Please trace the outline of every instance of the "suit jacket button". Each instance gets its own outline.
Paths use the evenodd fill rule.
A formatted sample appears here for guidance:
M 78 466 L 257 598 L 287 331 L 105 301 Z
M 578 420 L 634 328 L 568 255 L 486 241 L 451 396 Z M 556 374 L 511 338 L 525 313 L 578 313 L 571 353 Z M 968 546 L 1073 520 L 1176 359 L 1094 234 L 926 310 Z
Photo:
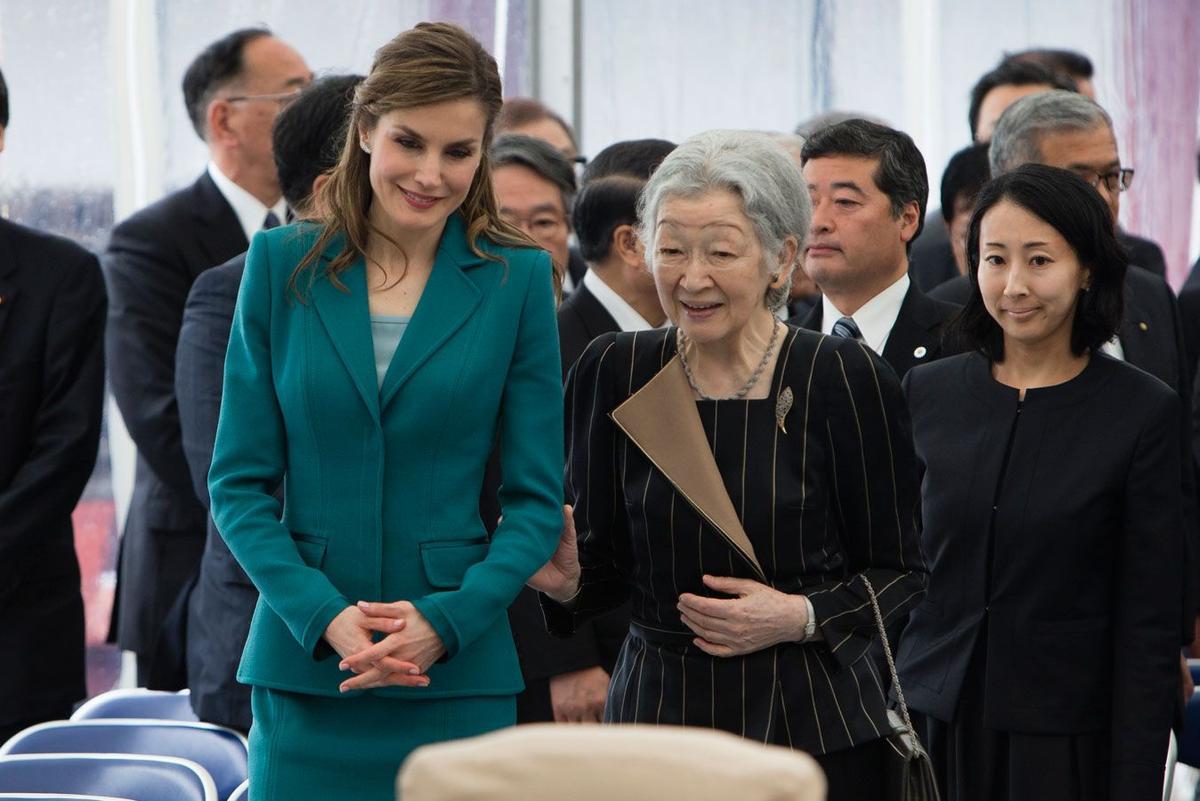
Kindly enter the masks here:
M 926 347 L 922 346 L 918 346 L 913 352 L 913 356 L 916 358 L 922 358 L 927 355 L 927 351 Z
M 1148 331 L 1148 324 L 1143 321 L 1138 323 L 1138 329 L 1144 332 Z

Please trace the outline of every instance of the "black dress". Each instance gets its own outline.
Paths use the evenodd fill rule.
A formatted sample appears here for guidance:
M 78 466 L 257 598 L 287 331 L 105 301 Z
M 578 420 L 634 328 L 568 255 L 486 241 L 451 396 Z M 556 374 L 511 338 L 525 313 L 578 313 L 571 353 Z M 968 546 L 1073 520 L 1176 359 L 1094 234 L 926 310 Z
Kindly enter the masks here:
M 886 722 L 886 682 L 866 655 L 877 634 L 862 575 L 869 576 L 888 621 L 906 613 L 923 594 L 925 570 L 916 532 L 917 485 L 909 425 L 897 378 L 875 355 L 858 343 L 788 327 L 767 399 L 694 402 L 687 387 L 674 403 L 647 407 L 667 427 L 684 415 L 698 413 L 697 444 L 678 440 L 661 449 L 632 438 L 613 415 L 632 395 L 644 402 L 676 362 L 674 329 L 601 336 L 583 354 L 567 382 L 568 495 L 574 498 L 583 581 L 573 613 L 546 602 L 550 630 L 568 634 L 576 621 L 632 598 L 633 622 L 613 675 L 606 714 L 608 721 L 689 725 L 722 729 L 766 743 L 787 745 L 825 756 L 834 800 L 878 791 Z M 713 596 L 701 581 L 705 574 L 753 579 L 811 599 L 824 642 L 783 644 L 737 658 L 711 657 L 690 644 L 694 636 L 682 623 L 675 604 L 681 592 Z M 692 458 L 713 460 L 757 561 L 753 560 L 714 523 L 703 496 L 682 474 Z M 683 471 L 669 466 L 676 457 L 686 462 Z
M 1160 799 L 1168 738 L 1179 682 L 1178 651 L 1182 586 L 1181 443 L 1179 397 L 1162 382 L 1127 364 L 1096 353 L 1079 376 L 1058 386 L 1027 390 L 1025 397 L 992 379 L 990 362 L 978 354 L 966 354 L 913 370 L 906 379 L 922 481 L 923 545 L 931 566 L 928 595 L 913 612 L 897 656 L 908 704 L 928 717 L 927 742 L 943 784 L 943 801 L 1118 801 Z

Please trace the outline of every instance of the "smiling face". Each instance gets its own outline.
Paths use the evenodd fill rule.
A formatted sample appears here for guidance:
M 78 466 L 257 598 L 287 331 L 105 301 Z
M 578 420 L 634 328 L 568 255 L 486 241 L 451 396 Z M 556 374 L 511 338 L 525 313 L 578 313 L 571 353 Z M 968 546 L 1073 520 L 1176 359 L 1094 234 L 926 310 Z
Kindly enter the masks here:
M 916 233 L 919 216 L 917 203 L 909 203 L 898 217 L 893 214 L 890 198 L 874 183 L 879 159 L 854 156 L 829 156 L 810 159 L 803 169 L 813 208 L 812 223 L 805 250 L 804 271 L 830 296 L 852 296 L 863 303 L 893 284 L 907 269 L 906 244 Z M 847 315 L 858 309 L 839 307 Z
M 980 258 L 978 282 L 982 299 L 987 310 L 1003 331 L 1006 351 L 1015 343 L 1028 348 L 1047 347 L 1069 353 L 1073 326 L 1079 294 L 1089 281 L 1089 272 L 1080 265 L 1074 250 L 1056 229 L 1022 207 L 1004 199 L 984 214 L 980 227 Z
M 389 112 L 382 116 L 372 131 L 359 133 L 370 149 L 370 182 L 373 196 L 369 214 L 372 224 L 395 238 L 441 230 L 446 220 L 462 203 L 468 194 L 481 160 L 486 121 L 484 108 L 475 99 L 461 99 Z
M 651 263 L 659 300 L 670 318 L 691 339 L 700 344 L 738 339 L 757 315 L 770 315 L 764 300 L 768 287 L 782 282 L 786 276 L 772 277 L 763 266 L 766 258 L 751 220 L 744 214 L 740 197 L 729 190 L 712 190 L 696 196 L 668 196 L 659 204 L 655 226 L 655 240 Z M 794 243 L 785 248 L 783 264 L 788 264 L 795 256 Z M 778 270 L 777 259 L 772 259 L 772 270 Z

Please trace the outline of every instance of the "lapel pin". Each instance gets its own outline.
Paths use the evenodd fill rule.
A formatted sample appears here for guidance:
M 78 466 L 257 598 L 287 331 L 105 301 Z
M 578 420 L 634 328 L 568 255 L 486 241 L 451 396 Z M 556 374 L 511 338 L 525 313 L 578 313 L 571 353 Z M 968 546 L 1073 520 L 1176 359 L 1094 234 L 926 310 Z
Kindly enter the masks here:
M 793 393 L 790 387 L 785 387 L 779 394 L 777 398 L 776 409 L 776 418 L 779 429 L 786 435 L 787 433 L 784 421 L 793 404 Z
M 918 359 L 923 358 L 927 355 L 927 348 L 924 346 L 918 346 L 913 352 L 913 356 Z
M 1146 322 L 1142 321 L 1138 323 L 1138 328 L 1143 332 L 1147 332 L 1149 327 Z

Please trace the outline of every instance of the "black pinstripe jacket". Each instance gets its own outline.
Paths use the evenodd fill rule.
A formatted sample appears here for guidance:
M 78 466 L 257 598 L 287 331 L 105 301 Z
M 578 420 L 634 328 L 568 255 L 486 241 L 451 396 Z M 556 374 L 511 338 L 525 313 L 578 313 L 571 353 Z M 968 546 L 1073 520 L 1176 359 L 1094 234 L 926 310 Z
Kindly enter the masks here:
M 885 683 L 866 654 L 877 634 L 862 575 L 869 575 L 887 620 L 905 614 L 923 595 L 926 571 L 917 536 L 918 487 L 909 420 L 897 378 L 872 352 L 856 343 L 788 327 L 767 399 L 732 401 L 694 401 L 675 355 L 675 329 L 604 335 L 592 343 L 573 370 L 567 385 L 568 494 L 575 499 L 583 576 L 581 593 L 571 612 L 546 601 L 547 623 L 555 633 L 569 633 L 576 622 L 631 597 L 634 623 L 613 676 L 607 712 L 608 720 L 712 726 L 751 738 L 821 753 L 844 749 L 886 735 Z M 714 658 L 695 648 L 675 609 L 679 593 L 713 594 L 701 584 L 704 573 L 762 580 L 777 589 L 809 596 L 824 641 L 779 645 L 742 657 Z

